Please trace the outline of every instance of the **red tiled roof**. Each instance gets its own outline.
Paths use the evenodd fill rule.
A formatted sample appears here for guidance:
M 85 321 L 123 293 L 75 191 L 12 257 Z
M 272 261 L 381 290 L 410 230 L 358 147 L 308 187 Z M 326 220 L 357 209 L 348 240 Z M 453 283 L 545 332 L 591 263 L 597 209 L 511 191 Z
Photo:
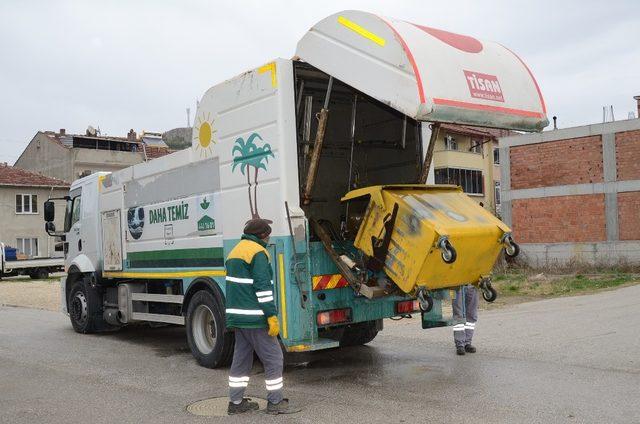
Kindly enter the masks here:
M 0 186 L 19 186 L 42 187 L 68 187 L 71 185 L 68 182 L 54 178 L 49 177 L 36 173 L 4 164 L 0 164 Z
M 151 146 L 146 146 L 145 149 L 147 158 L 150 159 L 154 159 L 169 154 L 173 152 L 173 150 L 169 149 L 170 148 Z

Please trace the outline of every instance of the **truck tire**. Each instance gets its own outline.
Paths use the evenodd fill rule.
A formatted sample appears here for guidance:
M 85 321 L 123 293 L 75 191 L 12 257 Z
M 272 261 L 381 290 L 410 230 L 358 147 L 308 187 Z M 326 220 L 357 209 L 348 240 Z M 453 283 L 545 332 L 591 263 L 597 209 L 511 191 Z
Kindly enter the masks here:
M 364 345 L 372 341 L 378 335 L 378 329 L 376 321 L 369 321 L 355 324 L 346 327 L 340 340 L 340 346 L 343 347 Z
M 111 328 L 103 319 L 102 296 L 98 290 L 92 288 L 87 278 L 82 278 L 76 282 L 69 293 L 68 302 L 68 309 L 71 322 L 73 327 L 76 332 L 84 334 L 88 334 L 109 329 Z
M 233 333 L 226 331 L 223 305 L 209 290 L 201 290 L 192 296 L 187 309 L 186 320 L 186 327 L 188 344 L 192 354 L 200 365 L 209 368 L 217 368 L 228 365 L 232 360 L 234 340 Z

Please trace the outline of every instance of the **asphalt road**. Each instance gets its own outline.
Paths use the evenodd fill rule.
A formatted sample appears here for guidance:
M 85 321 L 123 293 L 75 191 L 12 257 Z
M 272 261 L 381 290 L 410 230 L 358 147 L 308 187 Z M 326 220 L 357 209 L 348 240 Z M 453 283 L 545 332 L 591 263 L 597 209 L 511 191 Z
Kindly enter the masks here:
M 204 398 L 226 395 L 227 370 L 210 370 L 199 367 L 190 356 L 182 328 L 133 328 L 106 335 L 78 335 L 72 330 L 67 317 L 55 312 L 9 307 L 0 307 L 0 423 L 215 423 L 220 422 L 379 423 L 495 423 L 555 423 L 640 423 L 640 285 L 593 295 L 533 302 L 481 312 L 475 340 L 479 353 L 458 357 L 454 355 L 450 328 L 421 330 L 417 319 L 386 323 L 386 329 L 367 347 L 318 352 L 309 355 L 288 357 L 284 380 L 288 397 L 305 409 L 300 415 L 272 417 L 264 414 L 218 418 L 192 416 L 184 410 L 189 403 Z M 248 395 L 264 396 L 260 366 L 256 366 Z

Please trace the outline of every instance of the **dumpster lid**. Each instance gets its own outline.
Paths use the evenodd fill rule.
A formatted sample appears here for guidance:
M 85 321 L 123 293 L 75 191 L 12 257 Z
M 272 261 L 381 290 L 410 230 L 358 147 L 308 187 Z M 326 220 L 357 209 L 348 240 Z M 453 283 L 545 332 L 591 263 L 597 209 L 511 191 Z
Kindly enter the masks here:
M 342 202 L 366 196 L 370 196 L 375 201 L 380 204 L 384 204 L 384 203 L 381 193 L 384 190 L 393 190 L 397 191 L 402 190 L 427 190 L 434 191 L 438 190 L 443 191 L 462 191 L 462 189 L 456 185 L 440 184 L 436 185 L 414 184 L 391 184 L 387 185 L 383 185 L 371 186 L 353 190 L 344 195 L 341 199 Z
M 536 80 L 524 62 L 513 52 L 499 43 L 481 40 L 400 20 L 359 11 L 343 11 L 325 18 L 312 27 L 298 43 L 296 55 L 304 61 L 416 120 L 438 122 L 447 122 L 526 131 L 541 131 L 548 123 L 544 101 Z

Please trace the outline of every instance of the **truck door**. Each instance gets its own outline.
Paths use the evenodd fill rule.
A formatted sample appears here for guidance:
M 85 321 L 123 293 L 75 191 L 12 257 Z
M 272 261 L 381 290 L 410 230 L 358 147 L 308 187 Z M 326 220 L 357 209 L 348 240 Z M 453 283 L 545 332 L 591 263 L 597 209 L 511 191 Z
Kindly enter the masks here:
M 82 214 L 82 188 L 78 188 L 70 191 L 71 205 L 67 212 L 68 216 L 65 217 L 65 226 L 67 227 L 65 247 L 66 247 L 66 261 L 68 266 L 79 254 L 83 253 L 81 220 Z

